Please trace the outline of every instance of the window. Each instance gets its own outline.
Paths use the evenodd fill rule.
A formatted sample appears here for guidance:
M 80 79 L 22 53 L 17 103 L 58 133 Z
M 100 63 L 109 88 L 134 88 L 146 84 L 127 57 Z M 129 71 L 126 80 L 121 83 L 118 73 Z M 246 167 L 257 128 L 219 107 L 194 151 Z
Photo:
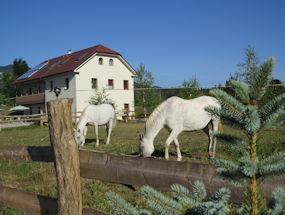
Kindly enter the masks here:
M 66 78 L 65 81 L 65 90 L 69 89 L 69 78 Z
M 103 58 L 100 57 L 98 60 L 98 64 L 101 65 L 103 65 Z
M 32 93 L 32 88 L 29 88 L 29 95 L 33 94 Z
M 50 81 L 50 92 L 54 91 L 53 90 L 53 81 Z
M 41 107 L 38 107 L 38 114 L 41 114 Z
M 113 66 L 114 64 L 114 63 L 113 59 L 109 59 L 109 66 Z
M 98 82 L 96 78 L 93 78 L 91 79 L 92 89 L 98 89 Z
M 129 88 L 129 81 L 128 80 L 124 80 L 124 90 L 128 90 Z
M 108 79 L 108 89 L 114 89 L 114 80 L 112 79 Z

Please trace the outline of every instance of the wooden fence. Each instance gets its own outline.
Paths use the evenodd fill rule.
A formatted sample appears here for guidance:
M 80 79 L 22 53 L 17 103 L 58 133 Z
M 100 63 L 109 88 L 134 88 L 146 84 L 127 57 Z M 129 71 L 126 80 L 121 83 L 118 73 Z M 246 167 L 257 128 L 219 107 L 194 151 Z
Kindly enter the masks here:
M 82 209 L 79 174 L 82 178 L 97 179 L 103 181 L 127 185 L 138 186 L 147 184 L 165 190 L 169 189 L 170 185 L 177 182 L 190 188 L 193 182 L 197 180 L 203 181 L 209 193 L 213 192 L 219 188 L 225 186 L 230 188 L 231 192 L 231 202 L 240 203 L 243 197 L 243 188 L 239 188 L 235 187 L 217 175 L 214 167 L 208 164 L 189 162 L 166 161 L 161 159 L 149 158 L 143 158 L 135 156 L 121 155 L 117 155 L 99 152 L 92 150 L 77 149 L 73 136 L 70 107 L 68 112 L 66 105 L 72 104 L 66 100 L 59 100 L 51 104 L 49 117 L 50 134 L 52 147 L 34 147 L 12 146 L 0 148 L 0 159 L 22 161 L 55 162 L 58 194 L 58 200 L 45 197 L 6 187 L 0 186 L 0 203 L 15 208 L 34 214 L 86 214 L 90 213 L 95 214 L 105 214 L 94 209 Z M 263 189 L 267 198 L 272 191 L 278 185 L 285 188 L 285 181 L 272 180 L 265 180 L 263 183 Z
M 3 126 L 4 128 L 5 126 L 4 124 L 23 123 L 28 122 L 39 123 L 41 126 L 46 123 L 47 125 L 48 121 L 48 115 L 43 113 L 43 114 L 22 115 L 0 116 L 0 132 Z M 134 115 L 134 111 L 123 111 L 125 110 L 116 113 L 120 117 L 122 117 L 123 121 L 127 122 L 130 118 L 131 120 L 135 119 Z M 82 112 L 78 111 L 80 112 L 72 112 L 72 117 L 73 121 L 77 121 L 77 119 L 79 119 L 82 113 Z

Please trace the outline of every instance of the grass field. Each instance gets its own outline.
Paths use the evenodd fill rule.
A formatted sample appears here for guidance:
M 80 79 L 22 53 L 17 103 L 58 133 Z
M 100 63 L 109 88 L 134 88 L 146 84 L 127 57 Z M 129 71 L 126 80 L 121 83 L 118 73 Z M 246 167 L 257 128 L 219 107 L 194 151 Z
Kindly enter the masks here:
M 53 197 L 57 197 L 56 189 L 56 185 L 54 168 L 52 163 L 44 163 L 30 162 L 24 163 L 8 161 L 0 161 L 0 183 L 3 185 L 18 188 L 39 194 Z M 144 124 L 139 122 L 130 122 L 128 123 L 118 123 L 118 125 L 114 130 L 111 137 L 111 141 L 109 145 L 105 145 L 106 135 L 104 129 L 100 128 L 99 134 L 101 146 L 95 148 L 95 135 L 92 127 L 88 128 L 87 143 L 84 148 L 94 149 L 107 152 L 111 152 L 119 154 L 137 154 L 138 150 L 138 133 L 142 132 Z M 82 179 L 83 205 L 86 207 L 96 208 L 105 212 L 109 212 L 108 206 L 105 202 L 105 193 L 108 191 L 114 191 L 120 194 L 134 204 L 143 203 L 139 193 L 132 190 L 124 186 L 93 180 Z M 0 132 L 0 146 L 9 145 L 42 146 L 50 145 L 47 127 L 31 126 L 30 127 L 9 129 L 5 129 Z M 194 160 L 204 162 L 208 162 L 207 153 L 207 136 L 201 131 L 185 132 L 179 136 L 183 160 Z M 259 138 L 261 145 L 258 149 L 263 155 L 268 155 L 285 149 L 285 125 L 274 129 L 265 131 Z M 155 140 L 155 155 L 163 159 L 164 145 L 168 132 L 163 129 L 159 134 Z M 227 148 L 227 147 L 218 143 L 217 152 L 217 156 L 233 156 Z M 23 214 L 15 210 L 0 206 L 0 214 Z M 243 135 L 240 130 L 234 129 L 228 126 L 224 126 L 225 132 Z M 170 151 L 171 159 L 176 159 L 176 153 L 174 145 L 171 145 Z

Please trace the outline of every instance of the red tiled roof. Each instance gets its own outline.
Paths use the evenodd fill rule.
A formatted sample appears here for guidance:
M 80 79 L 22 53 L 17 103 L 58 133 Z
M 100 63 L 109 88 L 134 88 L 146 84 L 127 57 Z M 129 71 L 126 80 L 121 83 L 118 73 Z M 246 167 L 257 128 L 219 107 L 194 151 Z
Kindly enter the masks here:
M 32 75 L 28 78 L 14 81 L 14 84 L 17 84 L 32 80 L 41 79 L 50 76 L 72 71 L 82 64 L 84 62 L 90 57 L 94 54 L 97 53 L 109 54 L 120 55 L 119 53 L 102 45 L 99 45 L 81 50 L 68 54 L 67 54 L 54 58 L 44 61 L 40 64 L 43 64 L 48 63 L 44 67 Z

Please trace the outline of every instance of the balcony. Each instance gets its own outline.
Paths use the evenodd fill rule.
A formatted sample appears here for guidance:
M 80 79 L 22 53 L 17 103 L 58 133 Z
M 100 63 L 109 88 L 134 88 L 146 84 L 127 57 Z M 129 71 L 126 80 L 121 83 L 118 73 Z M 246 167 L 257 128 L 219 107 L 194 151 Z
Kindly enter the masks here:
M 34 94 L 23 96 L 16 96 L 16 104 L 21 105 L 37 104 L 41 103 L 45 103 L 45 94 L 43 93 L 37 93 L 39 94 Z

